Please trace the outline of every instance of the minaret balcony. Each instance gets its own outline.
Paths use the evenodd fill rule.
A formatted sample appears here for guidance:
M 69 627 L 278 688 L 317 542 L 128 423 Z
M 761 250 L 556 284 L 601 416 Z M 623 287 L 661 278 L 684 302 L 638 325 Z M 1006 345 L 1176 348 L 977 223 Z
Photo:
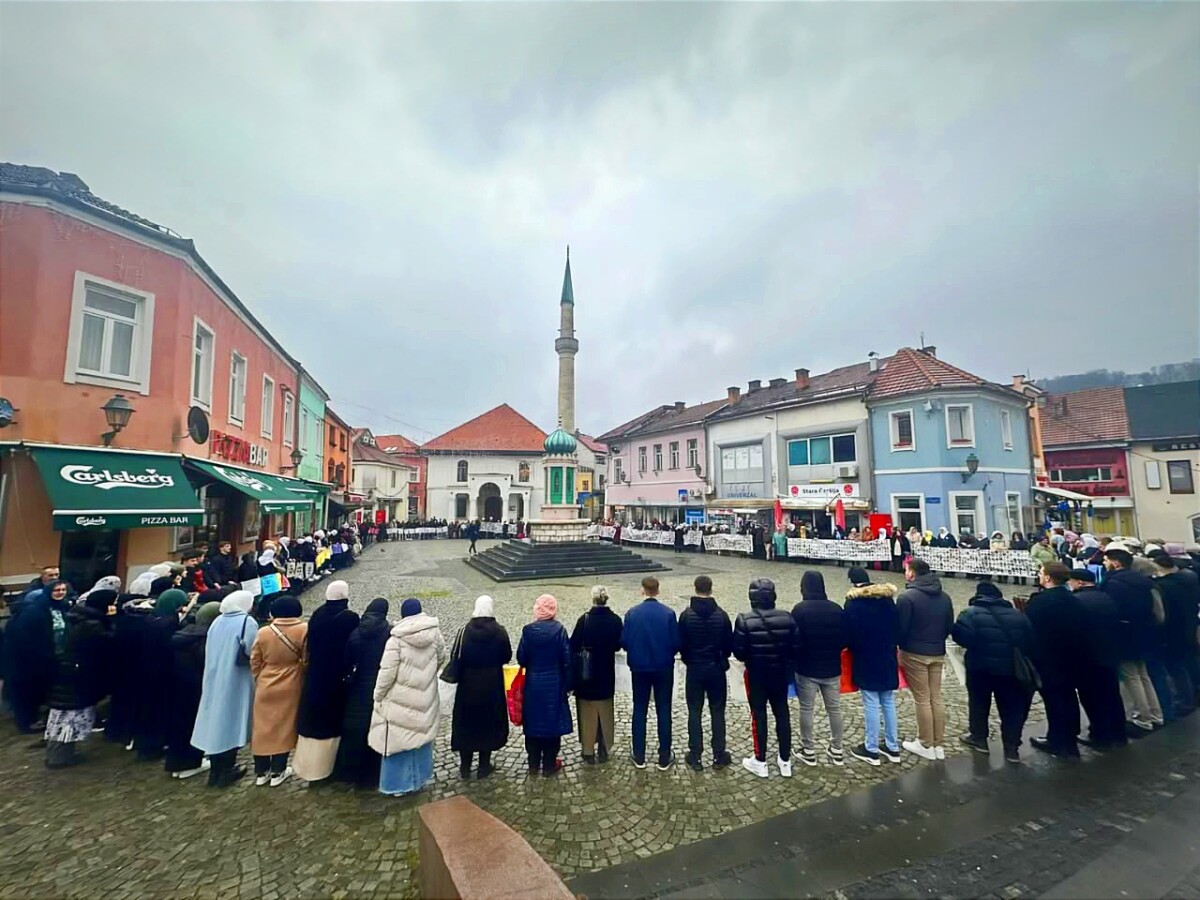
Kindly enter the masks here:
M 561 354 L 566 353 L 574 355 L 578 352 L 579 346 L 578 340 L 572 337 L 560 337 L 555 340 L 555 352 Z

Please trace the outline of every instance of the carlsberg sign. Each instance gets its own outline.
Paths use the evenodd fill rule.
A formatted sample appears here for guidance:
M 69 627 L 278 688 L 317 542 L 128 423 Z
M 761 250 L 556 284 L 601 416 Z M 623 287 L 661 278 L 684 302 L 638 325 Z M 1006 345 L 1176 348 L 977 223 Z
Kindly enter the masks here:
M 126 470 L 97 469 L 93 466 L 73 464 L 62 466 L 59 471 L 60 477 L 70 483 L 107 491 L 115 488 L 154 489 L 173 486 L 175 482 L 174 476 L 157 474 L 157 469 L 149 468 L 139 473 L 132 473 Z

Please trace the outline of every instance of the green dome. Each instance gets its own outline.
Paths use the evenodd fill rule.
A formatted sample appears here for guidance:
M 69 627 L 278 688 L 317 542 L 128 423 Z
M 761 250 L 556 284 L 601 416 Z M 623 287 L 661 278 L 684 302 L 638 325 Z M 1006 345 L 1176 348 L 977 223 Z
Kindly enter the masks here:
M 575 453 L 577 445 L 576 439 L 572 435 L 559 427 L 547 437 L 544 443 L 544 450 L 548 455 L 567 456 Z

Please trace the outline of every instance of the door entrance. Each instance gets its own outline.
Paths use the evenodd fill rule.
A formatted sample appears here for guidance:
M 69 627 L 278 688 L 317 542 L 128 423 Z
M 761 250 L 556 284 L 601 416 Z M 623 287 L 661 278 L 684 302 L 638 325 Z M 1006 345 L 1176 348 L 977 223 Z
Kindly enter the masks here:
M 121 532 L 112 530 L 63 532 L 61 540 L 59 568 L 62 578 L 70 583 L 80 593 L 89 590 L 99 578 L 117 574 Z
M 478 498 L 478 507 L 481 512 L 480 518 L 492 521 L 501 521 L 504 516 L 504 506 L 499 487 L 495 484 L 489 482 L 481 486 Z

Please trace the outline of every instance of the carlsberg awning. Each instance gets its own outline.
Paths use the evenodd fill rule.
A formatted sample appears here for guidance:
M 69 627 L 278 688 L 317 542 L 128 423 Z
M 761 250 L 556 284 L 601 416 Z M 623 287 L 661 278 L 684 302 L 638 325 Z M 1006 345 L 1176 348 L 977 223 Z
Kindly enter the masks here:
M 258 472 L 216 462 L 187 458 L 187 464 L 198 471 L 234 488 L 250 498 L 258 501 L 262 512 L 270 514 L 305 510 L 312 506 L 316 493 L 300 493 L 292 489 L 293 484 L 303 488 L 303 482 L 293 482 L 270 473 Z
M 53 507 L 53 527 L 57 530 L 69 530 L 198 525 L 202 522 L 203 509 L 176 456 L 56 447 L 30 446 L 30 450 L 41 475 Z

